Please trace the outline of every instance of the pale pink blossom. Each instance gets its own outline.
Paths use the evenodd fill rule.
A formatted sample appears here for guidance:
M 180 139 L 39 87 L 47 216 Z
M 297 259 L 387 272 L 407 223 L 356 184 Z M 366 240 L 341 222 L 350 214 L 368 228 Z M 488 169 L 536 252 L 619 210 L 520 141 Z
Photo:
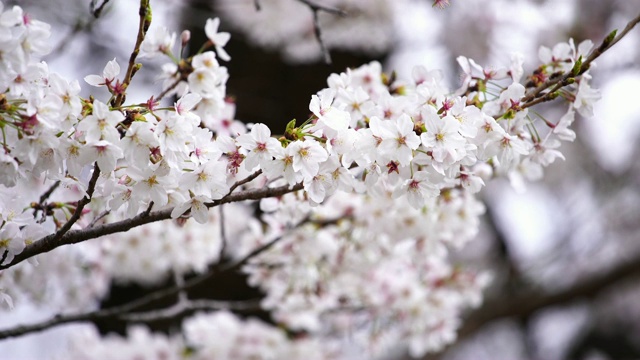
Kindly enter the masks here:
M 112 84 L 115 85 L 114 82 L 119 74 L 120 72 L 120 67 L 115 58 L 108 62 L 103 71 L 102 76 L 98 75 L 87 75 L 84 79 L 88 84 L 96 87 L 105 86 L 111 88 Z
M 219 18 L 212 19 L 207 19 L 205 27 L 205 32 L 207 37 L 212 44 L 215 48 L 218 55 L 221 59 L 228 62 L 231 58 L 228 53 L 224 50 L 224 46 L 226 45 L 230 38 L 230 34 L 226 32 L 219 32 L 218 30 L 220 22 Z

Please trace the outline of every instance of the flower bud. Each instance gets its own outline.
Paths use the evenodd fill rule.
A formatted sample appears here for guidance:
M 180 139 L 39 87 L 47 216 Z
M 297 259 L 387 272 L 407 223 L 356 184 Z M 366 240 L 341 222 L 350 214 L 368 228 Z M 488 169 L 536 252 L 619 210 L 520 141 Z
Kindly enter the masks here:
M 187 44 L 190 40 L 191 34 L 189 30 L 184 30 L 181 34 L 181 41 L 182 47 L 186 46 Z

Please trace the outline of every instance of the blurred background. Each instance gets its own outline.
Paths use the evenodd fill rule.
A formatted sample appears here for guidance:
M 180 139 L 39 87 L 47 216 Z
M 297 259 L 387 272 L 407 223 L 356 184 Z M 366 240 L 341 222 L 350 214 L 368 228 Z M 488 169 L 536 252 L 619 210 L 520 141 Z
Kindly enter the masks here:
M 429 355 L 427 359 L 621 359 L 640 358 L 640 105 L 640 29 L 636 29 L 597 61 L 592 84 L 603 92 L 593 118 L 579 118 L 574 124 L 577 140 L 560 148 L 566 159 L 547 168 L 543 180 L 528 184 L 526 190 L 516 192 L 505 179 L 493 181 L 482 192 L 487 208 L 479 237 L 455 255 L 455 263 L 491 271 L 494 279 L 481 308 L 470 311 L 460 331 L 459 341 L 441 354 Z M 429 69 L 442 69 L 450 89 L 458 88 L 461 72 L 454 58 L 462 54 L 485 66 L 506 66 L 513 51 L 525 54 L 525 75 L 537 67 L 538 46 L 548 46 L 573 38 L 576 43 L 589 38 L 597 44 L 613 29 L 622 29 L 630 19 L 640 15 L 640 2 L 625 0 L 453 0 L 447 9 L 432 8 L 432 0 L 317 0 L 318 4 L 339 8 L 348 14 L 343 16 L 322 13 L 318 21 L 333 63 L 326 64 L 314 33 L 312 12 L 297 0 L 259 0 L 260 11 L 253 0 L 151 0 L 154 11 L 153 27 L 163 24 L 172 30 L 191 29 L 193 45 L 205 42 L 203 29 L 206 18 L 220 17 L 222 30 L 233 33 L 226 50 L 231 56 L 227 93 L 237 105 L 235 118 L 245 122 L 267 124 L 276 132 L 293 118 L 307 119 L 310 96 L 325 87 L 328 75 L 378 59 L 388 72 L 396 70 L 399 78 L 410 78 L 412 66 L 424 65 Z M 91 15 L 89 0 L 5 1 L 5 6 L 20 5 L 34 18 L 52 23 L 54 51 L 45 61 L 64 76 L 78 79 L 101 72 L 106 62 L 116 57 L 124 65 L 132 48 L 137 25 L 137 1 L 110 0 L 98 20 Z M 37 340 L 50 355 L 70 328 L 61 328 L 15 340 L 0 342 L 0 353 L 24 354 L 24 358 L 43 356 L 31 345 Z M 163 61 L 152 61 L 137 75 L 128 102 L 143 101 L 160 87 L 155 75 Z M 103 304 L 118 304 L 146 290 L 137 286 L 115 286 Z M 19 310 L 4 321 L 18 322 L 25 317 L 49 317 L 45 308 Z M 536 109 L 551 119 L 560 117 L 567 106 L 557 103 Z M 103 332 L 122 331 L 124 324 L 101 324 Z M 227 279 L 232 284 L 242 284 L 242 277 Z M 389 358 L 408 358 L 400 350 Z

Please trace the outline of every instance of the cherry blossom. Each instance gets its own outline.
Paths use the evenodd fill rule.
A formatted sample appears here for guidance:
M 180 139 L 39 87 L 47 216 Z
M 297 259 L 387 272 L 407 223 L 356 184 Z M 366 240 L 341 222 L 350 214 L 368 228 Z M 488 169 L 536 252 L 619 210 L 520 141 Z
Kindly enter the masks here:
M 248 151 L 247 155 L 244 162 L 248 170 L 255 168 L 259 164 L 262 166 L 272 159 L 274 155 L 282 151 L 282 146 L 277 140 L 271 137 L 271 132 L 267 126 L 263 124 L 256 124 L 251 129 L 250 134 L 244 134 L 237 137 L 236 142 L 241 146 Z
M 98 87 L 103 86 L 107 86 L 110 90 L 114 84 L 113 83 L 116 79 L 120 72 L 120 67 L 115 58 L 108 62 L 103 71 L 102 76 L 93 74 L 91 75 L 87 75 L 84 79 L 88 84 L 94 86 Z
M 224 50 L 224 46 L 226 45 L 230 38 L 230 34 L 226 32 L 218 32 L 220 21 L 217 17 L 214 19 L 208 19 L 205 26 L 205 33 L 209 40 L 215 47 L 216 52 L 221 59 L 225 61 L 232 60 L 228 53 Z
M 329 76 L 326 87 L 310 97 L 308 121 L 273 130 L 262 124 L 246 125 L 236 119 L 235 105 L 226 92 L 229 70 L 217 61 L 232 59 L 224 49 L 231 35 L 219 31 L 220 19 L 208 19 L 204 28 L 212 50 L 179 59 L 172 52 L 176 34 L 161 26 L 150 29 L 139 49 L 143 57 L 158 57 L 172 62 L 162 67 L 162 96 L 176 95 L 180 99 L 165 108 L 153 95 L 141 104 L 127 103 L 125 96 L 131 78 L 119 80 L 120 67 L 115 58 L 107 63 L 101 75 L 87 75 L 84 82 L 95 87 L 107 86 L 110 98 L 82 98 L 79 83 L 52 72 L 39 58 L 48 51 L 49 25 L 25 18 L 20 7 L 4 10 L 0 4 L 0 109 L 3 147 L 0 151 L 0 281 L 0 306 L 22 306 L 24 296 L 51 298 L 76 312 L 90 307 L 103 297 L 110 282 L 156 284 L 167 277 L 206 273 L 223 259 L 248 277 L 248 283 L 264 293 L 260 308 L 269 312 L 276 326 L 213 309 L 185 317 L 182 336 L 157 335 L 142 327 L 131 327 L 127 338 L 99 337 L 95 332 L 77 336 L 70 352 L 73 358 L 108 357 L 115 352 L 137 358 L 183 358 L 187 348 L 194 359 L 257 358 L 309 359 L 347 356 L 343 342 L 370 358 L 384 354 L 392 345 L 401 344 L 418 357 L 454 342 L 463 311 L 482 302 L 482 290 L 489 281 L 485 273 L 453 266 L 448 253 L 465 246 L 477 234 L 484 208 L 477 195 L 493 177 L 507 177 L 516 188 L 541 177 L 545 168 L 559 158 L 562 141 L 574 141 L 576 134 L 569 128 L 577 112 L 588 117 L 601 94 L 590 85 L 591 74 L 573 69 L 588 57 L 594 43 L 565 43 L 541 49 L 535 87 L 558 70 L 567 82 L 560 99 L 569 105 L 559 120 L 542 118 L 528 108 L 551 97 L 548 87 L 531 96 L 532 85 L 521 85 L 523 58 L 514 54 L 506 67 L 485 67 L 466 57 L 457 58 L 465 78 L 455 93 L 446 88 L 442 72 L 417 66 L 408 82 L 383 73 L 381 63 L 375 62 Z M 261 13 L 245 12 L 238 24 L 257 37 L 264 35 L 254 27 L 288 15 L 287 21 L 271 25 L 283 29 L 277 38 L 259 40 L 272 45 L 310 25 L 307 19 L 288 16 L 305 6 L 298 2 L 273 1 L 272 8 Z M 42 254 L 37 259 L 43 272 L 23 260 L 37 261 L 31 250 L 47 235 L 62 239 L 70 228 L 79 236 L 90 233 L 105 237 L 58 249 L 53 256 Z M 388 2 L 348 2 L 368 21 L 389 15 Z M 347 42 L 370 36 L 380 48 L 390 45 L 383 25 L 369 33 L 348 38 Z M 296 37 L 288 51 L 291 56 L 316 56 L 308 50 L 309 39 Z M 109 227 L 122 226 L 132 219 L 149 222 L 120 233 L 99 233 Z M 330 47 L 342 46 L 341 38 L 329 34 L 326 39 Z M 337 18 L 336 25 L 360 26 Z M 292 337 L 284 331 L 305 333 L 305 337 Z M 234 12 L 246 5 L 239 5 L 222 11 Z M 433 6 L 447 6 L 449 1 L 436 1 Z M 184 47 L 191 36 L 181 36 Z

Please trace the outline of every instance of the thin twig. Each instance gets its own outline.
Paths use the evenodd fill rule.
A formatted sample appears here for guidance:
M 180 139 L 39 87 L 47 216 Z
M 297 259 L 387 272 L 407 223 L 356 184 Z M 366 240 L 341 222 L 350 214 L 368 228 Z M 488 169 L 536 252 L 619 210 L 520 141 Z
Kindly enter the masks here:
M 306 5 L 313 11 L 321 11 L 341 16 L 346 16 L 347 14 L 348 13 L 336 7 L 332 7 L 315 3 L 309 0 L 296 0 Z
M 152 201 L 151 200 L 147 208 L 141 215 L 146 216 L 148 216 L 150 213 L 154 205 L 154 202 Z
M 100 174 L 100 170 L 98 164 L 95 162 L 92 177 L 89 182 L 87 190 L 87 195 L 82 198 L 78 203 L 74 212 L 70 219 L 51 237 L 49 241 L 53 244 L 57 243 L 71 228 L 80 218 L 82 214 L 84 208 L 91 200 L 98 179 Z
M 568 79 L 558 83 L 549 91 L 545 93 L 541 96 L 539 96 L 532 100 L 520 105 L 520 109 L 524 109 L 538 104 L 544 102 L 551 101 L 557 98 L 556 92 L 562 88 L 572 83 Z
M 119 316 L 120 319 L 133 322 L 149 322 L 175 318 L 187 313 L 202 310 L 216 311 L 217 310 L 228 310 L 241 311 L 256 310 L 260 309 L 260 299 L 251 299 L 253 300 L 235 301 L 205 300 L 190 300 L 186 302 L 179 302 L 168 308 L 148 312 L 128 314 Z
M 183 289 L 179 291 L 178 296 L 178 303 L 183 303 L 187 301 L 188 301 L 187 293 L 184 290 L 184 280 L 183 276 L 176 271 L 174 271 L 174 279 L 175 285 L 176 287 Z
M 34 210 L 33 215 L 34 219 L 37 219 L 38 211 L 42 211 L 42 215 L 40 220 L 37 221 L 42 222 L 46 221 L 48 211 L 46 201 L 59 186 L 61 182 L 59 180 L 55 182 L 40 196 L 37 206 L 34 206 Z M 4 260 L 4 258 L 0 260 L 0 265 Z
M 257 170 L 257 171 L 250 175 L 244 179 L 238 181 L 231 186 L 229 191 L 228 194 L 230 194 L 237 188 L 252 181 L 262 174 L 262 170 Z
M 86 227 L 89 228 L 91 228 L 95 226 L 101 219 L 110 214 L 110 212 L 109 210 L 105 210 L 92 220 L 90 224 Z
M 44 203 L 51 195 L 57 188 L 61 183 L 59 180 L 55 182 L 49 187 L 49 189 L 42 194 L 39 199 L 39 204 L 43 205 Z
M 92 13 L 95 18 L 99 18 L 104 8 L 110 0 L 103 0 L 102 4 L 98 7 L 95 6 L 96 2 L 95 0 L 92 0 L 90 5 Z
M 129 59 L 128 67 L 122 85 L 125 92 L 132 79 L 136 65 L 136 59 L 139 53 L 141 44 L 144 40 L 147 31 L 151 23 L 151 18 L 149 0 L 140 0 L 139 17 L 140 17 L 139 24 L 138 33 L 134 47 Z M 114 104 L 115 107 L 119 107 L 123 104 L 125 97 L 125 93 L 121 93 L 116 96 Z
M 297 0 L 301 3 L 307 5 L 313 14 L 314 32 L 317 40 L 319 44 L 326 64 L 331 64 L 331 58 L 330 53 L 325 43 L 322 38 L 322 32 L 319 23 L 318 12 L 324 12 L 341 16 L 345 16 L 348 14 L 346 12 L 340 9 L 332 7 L 317 4 L 308 0 Z
M 181 82 L 184 80 L 182 76 L 179 77 L 179 78 L 175 80 L 172 84 L 161 92 L 154 100 L 158 102 L 159 102 L 171 91 Z
M 224 255 L 226 250 L 227 245 L 227 241 L 225 227 L 224 207 L 222 204 L 219 208 L 219 212 L 220 220 L 219 218 L 220 225 L 221 245 L 219 253 L 219 261 L 223 261 L 221 260 L 224 259 Z

